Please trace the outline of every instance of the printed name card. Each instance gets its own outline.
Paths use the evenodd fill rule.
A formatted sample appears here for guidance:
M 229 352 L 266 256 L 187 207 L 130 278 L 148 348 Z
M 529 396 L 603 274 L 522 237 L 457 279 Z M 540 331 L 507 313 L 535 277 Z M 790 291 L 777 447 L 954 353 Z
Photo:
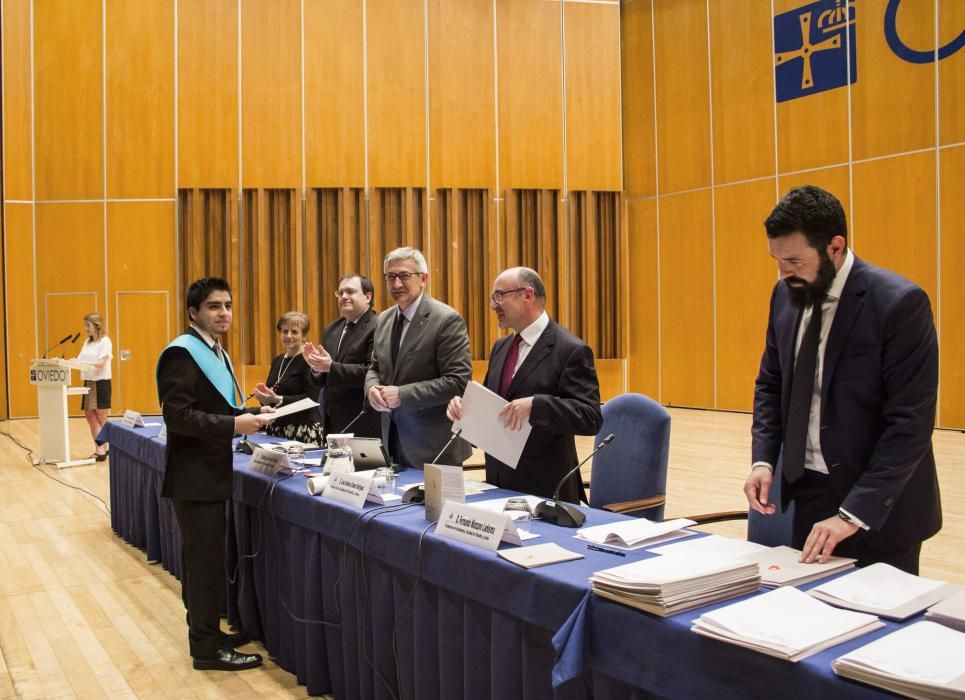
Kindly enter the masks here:
M 361 509 L 374 487 L 372 472 L 353 472 L 351 473 L 332 473 L 321 495 L 326 498 L 344 503 L 355 509 Z
M 287 454 L 280 452 L 255 447 L 250 459 L 248 467 L 252 470 L 266 475 L 272 477 L 284 471 L 290 470 Z
M 131 428 L 138 427 L 144 427 L 145 424 L 141 414 L 136 411 L 127 409 L 121 419 L 121 421 L 124 425 Z
M 161 428 L 157 437 L 158 440 L 166 442 L 167 434 L 167 428 L 164 424 Z
M 444 538 L 458 541 L 492 551 L 496 550 L 500 542 L 504 540 L 512 544 L 523 544 L 511 518 L 507 514 L 446 500 L 439 519 L 436 534 Z
M 444 503 L 451 500 L 460 503 L 465 503 L 465 485 L 462 466 L 456 466 L 438 465 L 426 463 L 424 469 L 425 514 L 428 521 L 438 521 L 443 507 Z

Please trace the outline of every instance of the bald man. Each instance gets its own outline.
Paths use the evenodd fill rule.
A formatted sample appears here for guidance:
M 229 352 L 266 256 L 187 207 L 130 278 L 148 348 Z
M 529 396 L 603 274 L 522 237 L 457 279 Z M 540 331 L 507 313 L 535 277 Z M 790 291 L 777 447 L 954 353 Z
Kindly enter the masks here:
M 512 328 L 515 332 L 498 340 L 491 351 L 485 386 L 509 400 L 499 414 L 508 427 L 517 430 L 527 423 L 532 424 L 532 430 L 516 470 L 486 454 L 486 481 L 500 487 L 550 498 L 560 479 L 578 463 L 574 435 L 596 435 L 602 426 L 598 382 L 592 350 L 581 340 L 554 322 L 545 311 L 546 291 L 540 276 L 530 268 L 519 267 L 505 270 L 494 281 L 489 307 L 497 316 L 500 328 Z M 575 502 L 585 495 L 578 475 L 567 480 L 560 492 L 560 499 Z M 453 420 L 461 417 L 461 397 L 456 397 L 449 402 L 448 417 Z

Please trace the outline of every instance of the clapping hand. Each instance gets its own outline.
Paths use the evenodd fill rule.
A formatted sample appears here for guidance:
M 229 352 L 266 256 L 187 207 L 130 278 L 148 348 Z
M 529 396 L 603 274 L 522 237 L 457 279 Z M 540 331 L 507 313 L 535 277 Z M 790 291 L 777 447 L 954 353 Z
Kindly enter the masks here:
M 329 371 L 333 361 L 331 356 L 321 344 L 315 345 L 307 341 L 303 346 L 302 353 L 306 362 L 313 371 L 317 373 L 325 373 Z
M 256 385 L 253 391 L 256 399 L 263 404 L 273 404 L 278 403 L 282 398 L 264 383 L 263 382 Z

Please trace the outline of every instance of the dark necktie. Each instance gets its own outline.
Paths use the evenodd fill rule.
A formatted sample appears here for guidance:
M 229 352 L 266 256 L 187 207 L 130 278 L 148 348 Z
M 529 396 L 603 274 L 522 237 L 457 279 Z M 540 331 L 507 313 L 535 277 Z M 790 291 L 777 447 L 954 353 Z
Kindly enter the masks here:
M 811 317 L 800 344 L 793 374 L 787 420 L 784 433 L 783 452 L 783 474 L 788 483 L 792 484 L 804 474 L 804 465 L 811 404 L 813 395 L 822 315 L 821 300 L 814 300 Z
M 506 357 L 502 372 L 499 388 L 499 395 L 506 399 L 508 390 L 512 381 L 519 355 L 519 349 L 521 341 L 521 335 L 515 334 Z
M 393 327 L 391 339 L 391 352 L 393 367 L 396 364 L 400 347 L 405 318 L 400 308 L 397 313 L 396 319 Z
M 354 322 L 347 322 L 345 326 L 337 347 L 335 360 L 340 361 L 349 344 L 349 336 L 357 323 Z

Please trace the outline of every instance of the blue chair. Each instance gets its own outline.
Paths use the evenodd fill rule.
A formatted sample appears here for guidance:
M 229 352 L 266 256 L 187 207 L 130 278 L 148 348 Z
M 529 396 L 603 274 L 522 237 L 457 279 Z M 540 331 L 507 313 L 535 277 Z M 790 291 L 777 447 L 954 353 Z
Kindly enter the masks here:
M 617 396 L 602 406 L 603 423 L 595 445 L 611 432 L 615 437 L 613 442 L 593 458 L 590 486 L 589 506 L 610 511 L 658 521 L 663 519 L 667 480 L 670 434 L 670 415 L 664 407 L 643 394 L 628 393 Z

